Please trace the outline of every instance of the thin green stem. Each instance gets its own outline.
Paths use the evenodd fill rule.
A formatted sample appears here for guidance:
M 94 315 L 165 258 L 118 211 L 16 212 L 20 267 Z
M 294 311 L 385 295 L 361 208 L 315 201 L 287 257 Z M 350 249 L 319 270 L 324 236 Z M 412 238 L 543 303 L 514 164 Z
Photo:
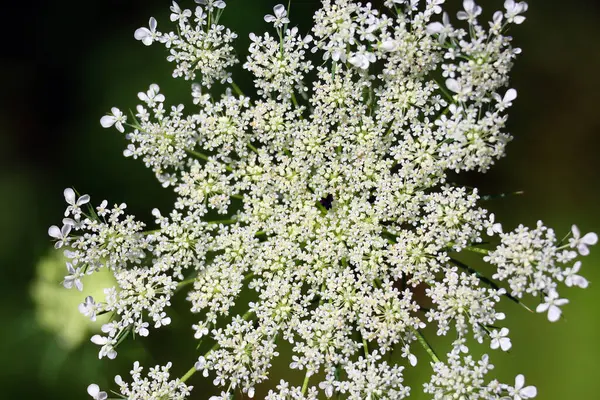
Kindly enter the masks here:
M 186 382 L 189 378 L 195 374 L 197 370 L 196 371 L 195 365 L 186 372 L 186 373 L 180 380 L 182 383 Z M 209 354 L 211 352 L 218 349 L 220 344 L 216 343 L 203 355 L 205 356 Z M 253 314 L 253 312 L 252 311 L 248 311 L 241 317 L 245 320 L 248 321 Z
M 295 107 L 299 107 L 299 104 L 294 93 L 294 92 L 291 93 L 291 97 L 292 103 L 293 103 Z
M 211 225 L 222 224 L 226 225 L 229 224 L 233 224 L 237 222 L 239 222 L 239 220 L 235 219 L 227 219 L 225 220 L 221 220 L 207 221 L 207 223 Z
M 454 103 L 454 97 L 451 93 L 447 91 L 443 85 L 441 85 L 436 79 L 436 82 L 441 92 L 453 103 Z
M 496 290 L 501 290 L 502 288 L 490 279 L 483 275 L 478 271 L 471 267 L 453 258 L 450 258 L 450 261 L 457 266 L 468 271 L 476 276 L 480 280 L 491 287 Z M 528 311 L 533 313 L 534 312 L 517 298 L 513 296 L 508 293 L 505 293 L 504 296 L 523 307 Z
M 440 362 L 440 360 L 433 349 L 424 336 L 419 330 L 415 329 L 414 328 L 414 332 L 419 342 L 434 362 Z
M 177 287 L 175 291 L 175 292 L 179 291 L 184 287 L 196 281 L 198 277 L 196 275 L 195 277 L 184 280 L 178 283 Z
M 189 369 L 186 373 L 180 380 L 183 384 L 184 383 L 196 372 L 195 364 L 193 367 Z
M 464 251 L 465 250 L 476 253 L 487 255 L 491 252 L 490 251 L 486 249 L 482 249 L 477 247 L 469 246 L 464 247 Z
M 258 154 L 258 149 L 250 143 L 247 143 L 247 147 L 251 149 L 254 153 Z
M 205 161 L 209 161 L 210 159 L 208 155 L 192 150 L 186 150 L 187 153 L 193 156 Z M 225 169 L 229 172 L 233 172 L 233 168 L 228 165 L 222 163 L 220 163 L 224 165 Z
M 316 201 L 316 205 L 323 214 L 327 214 L 328 211 L 326 207 L 322 205 L 320 201 Z
M 301 391 L 303 396 L 306 394 L 308 387 L 310 376 L 309 372 L 307 371 L 304 379 Z
M 242 90 L 240 88 L 236 83 L 232 81 L 231 84 L 231 85 L 233 89 L 238 95 L 243 96 L 244 96 L 244 94 Z

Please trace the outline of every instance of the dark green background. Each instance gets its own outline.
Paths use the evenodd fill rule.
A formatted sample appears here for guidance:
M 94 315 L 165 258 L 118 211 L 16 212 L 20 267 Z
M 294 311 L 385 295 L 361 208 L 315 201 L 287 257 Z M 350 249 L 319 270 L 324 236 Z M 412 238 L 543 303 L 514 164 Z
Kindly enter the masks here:
M 127 346 L 116 361 L 96 360 L 96 346 L 88 342 L 71 352 L 64 352 L 53 335 L 39 326 L 29 294 L 37 262 L 50 248 L 46 227 L 60 222 L 64 208 L 62 190 L 71 186 L 92 196 L 93 201 L 127 202 L 132 213 L 147 221 L 153 206 L 168 209 L 172 197 L 139 162 L 121 157 L 126 140 L 114 130 L 102 130 L 98 120 L 112 106 L 134 108 L 137 93 L 154 81 L 162 86 L 169 104 L 185 100 L 189 84 L 172 79 L 162 46 L 146 47 L 132 38 L 135 28 L 146 26 L 149 16 L 156 16 L 163 30 L 168 23 L 168 2 L 110 0 L 90 2 L 14 2 L 2 10 L 3 45 L 0 69 L 0 273 L 0 398 L 89 399 L 84 390 L 91 381 L 106 387 L 116 373 L 126 374 L 135 358 L 147 365 L 173 360 L 175 374 L 183 373 L 196 357 L 192 341 L 175 341 L 179 332 L 191 338 L 189 325 L 175 323 L 173 332 L 163 330 Z M 519 93 L 508 124 L 515 137 L 506 157 L 486 176 L 469 175 L 468 179 L 488 193 L 524 190 L 526 195 L 496 201 L 489 205 L 509 230 L 521 222 L 533 225 L 539 218 L 562 234 L 575 222 L 585 231 L 600 231 L 599 145 L 600 141 L 600 8 L 594 0 L 550 1 L 531 2 L 526 23 L 511 30 L 523 52 L 514 70 L 512 84 Z M 514 349 L 508 354 L 492 353 L 497 376 L 509 382 L 519 372 L 539 388 L 540 400 L 591 399 L 600 398 L 600 290 L 600 251 L 596 249 L 584 260 L 582 272 L 592 281 L 589 290 L 565 290 L 571 301 L 561 321 L 551 325 L 542 315 L 531 315 L 516 306 L 507 305 Z M 244 54 L 248 33 L 267 29 L 261 19 L 278 1 L 229 0 L 224 21 L 240 34 L 239 54 Z M 292 22 L 306 29 L 319 2 L 312 0 L 292 1 Z M 194 398 L 208 398 L 200 380 L 189 381 L 197 386 Z M 236 79 L 243 87 L 250 88 L 247 75 Z M 183 6 L 192 6 L 191 0 L 180 1 Z M 412 373 L 406 379 L 424 379 Z M 421 389 L 415 384 L 416 399 Z

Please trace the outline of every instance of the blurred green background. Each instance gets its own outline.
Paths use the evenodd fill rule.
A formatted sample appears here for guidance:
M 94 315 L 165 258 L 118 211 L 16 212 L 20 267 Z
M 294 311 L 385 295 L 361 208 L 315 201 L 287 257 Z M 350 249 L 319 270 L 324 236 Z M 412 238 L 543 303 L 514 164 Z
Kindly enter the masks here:
M 60 222 L 64 208 L 62 189 L 72 187 L 91 195 L 93 201 L 128 202 L 130 212 L 148 222 L 153 206 L 168 210 L 172 197 L 139 162 L 121 157 L 126 140 L 114 130 L 102 130 L 98 120 L 112 106 L 134 108 L 137 93 L 153 82 L 159 83 L 171 104 L 187 99 L 189 83 L 171 79 L 164 49 L 159 46 L 146 47 L 133 39 L 133 31 L 155 16 L 166 31 L 169 1 L 108 0 L 93 2 L 13 2 L 2 9 L 4 46 L 0 68 L 1 86 L 0 129 L 0 255 L 0 398 L 88 399 L 85 389 L 92 381 L 109 390 L 114 374 L 127 375 L 134 359 L 148 366 L 173 360 L 175 375 L 183 374 L 196 358 L 194 342 L 176 340 L 179 334 L 192 338 L 186 318 L 175 314 L 173 330 L 154 331 L 149 338 L 126 344 L 115 361 L 97 360 L 97 348 L 86 339 L 90 334 L 75 308 L 84 296 L 60 287 L 64 267 L 58 253 L 52 253 L 46 228 Z M 489 194 L 523 190 L 526 194 L 488 203 L 508 230 L 522 222 L 532 226 L 539 218 L 562 234 L 575 222 L 585 231 L 600 231 L 600 164 L 598 153 L 600 142 L 600 6 L 596 0 L 548 1 L 531 2 L 526 23 L 512 30 L 517 45 L 525 49 L 513 72 L 512 86 L 520 92 L 508 122 L 515 137 L 506 157 L 487 175 L 470 174 L 466 179 Z M 525 373 L 528 383 L 538 385 L 540 400 L 600 399 L 600 289 L 600 249 L 595 249 L 584 261 L 582 272 L 592 281 L 589 289 L 564 291 L 571 301 L 561 321 L 552 325 L 541 315 L 531 315 L 513 304 L 506 304 L 513 342 L 511 354 L 493 353 L 497 376 L 511 383 L 516 373 Z M 240 34 L 239 53 L 244 55 L 249 33 L 267 29 L 261 19 L 278 1 L 229 0 L 224 21 Z M 318 0 L 292 0 L 292 22 L 307 31 Z M 197 387 L 192 398 L 208 398 L 210 393 L 196 376 L 189 382 Z M 418 370 L 408 376 L 409 382 L 423 382 L 426 372 Z M 499 1 L 480 1 L 488 11 L 501 6 Z M 250 88 L 247 75 L 237 79 L 243 88 Z M 414 385 L 415 400 L 421 398 L 419 385 Z M 194 6 L 192 0 L 182 0 L 181 5 Z

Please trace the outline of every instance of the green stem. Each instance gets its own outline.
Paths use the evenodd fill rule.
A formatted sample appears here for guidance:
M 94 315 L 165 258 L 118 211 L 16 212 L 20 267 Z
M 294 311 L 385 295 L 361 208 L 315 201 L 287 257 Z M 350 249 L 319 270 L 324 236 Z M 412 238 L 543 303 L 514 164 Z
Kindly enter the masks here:
M 328 210 L 319 202 L 321 201 L 317 201 L 317 206 L 323 214 L 327 214 Z
M 178 283 L 176 290 L 175 290 L 176 292 L 180 290 L 184 287 L 196 281 L 198 277 L 196 275 L 195 277 L 184 280 Z
M 189 369 L 186 373 L 180 380 L 183 384 L 184 383 L 196 372 L 196 369 L 194 365 L 193 367 Z
M 209 161 L 210 159 L 208 155 L 192 150 L 186 150 L 187 153 L 193 156 L 205 161 Z M 227 171 L 229 172 L 233 172 L 233 168 L 228 165 L 222 163 Z
M 227 219 L 225 220 L 221 220 L 207 221 L 207 223 L 212 225 L 221 224 L 233 224 L 237 222 L 239 222 L 239 220 L 235 219 Z
M 238 95 L 243 96 L 244 96 L 244 94 L 240 88 L 235 82 L 231 82 L 231 85 L 233 89 Z
M 454 103 L 454 97 L 451 93 L 447 91 L 443 85 L 441 85 L 436 79 L 436 82 L 441 92 L 450 100 L 451 100 L 451 103 Z
M 251 149 L 254 153 L 258 154 L 258 149 L 250 143 L 247 143 L 247 147 Z
M 179 380 L 184 383 L 189 379 L 189 378 L 195 374 L 197 370 L 196 371 L 195 365 L 186 372 L 186 374 Z M 208 355 L 209 353 L 219 348 L 219 344 L 215 343 L 205 354 L 204 352 L 204 356 Z M 248 321 L 251 315 L 253 315 L 253 311 L 248 311 L 241 317 L 245 320 Z
M 419 330 L 415 329 L 414 328 L 414 332 L 417 337 L 417 339 L 422 346 L 435 363 L 440 362 L 440 361 L 435 352 L 428 342 L 424 336 Z
M 309 372 L 307 371 L 304 379 L 301 391 L 303 396 L 306 394 L 308 387 L 310 376 Z
M 490 279 L 480 273 L 476 270 L 461 262 L 453 258 L 450 258 L 450 261 L 457 266 L 468 271 L 476 276 L 480 280 L 491 287 L 496 290 L 500 290 L 502 288 Z M 523 307 L 528 311 L 533 313 L 533 311 L 519 300 L 519 299 L 513 296 L 508 293 L 505 293 L 504 296 Z
M 291 93 L 291 97 L 292 103 L 293 103 L 295 107 L 299 107 L 299 104 L 294 93 L 294 92 Z
M 467 246 L 463 248 L 465 250 L 476 253 L 487 255 L 491 252 L 490 251 L 486 249 L 483 249 L 471 246 Z

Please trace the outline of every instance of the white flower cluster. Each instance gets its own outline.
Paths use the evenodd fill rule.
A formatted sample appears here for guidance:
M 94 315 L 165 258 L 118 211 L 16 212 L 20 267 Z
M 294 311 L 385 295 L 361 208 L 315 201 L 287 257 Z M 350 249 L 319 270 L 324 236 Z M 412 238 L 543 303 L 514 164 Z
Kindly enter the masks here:
M 533 386 L 524 386 L 524 375 L 517 375 L 514 386 L 502 384 L 495 380 L 485 383 L 484 376 L 495 367 L 489 363 L 489 357 L 485 354 L 480 361 L 476 361 L 469 355 L 462 355 L 470 350 L 464 345 L 457 345 L 448 355 L 448 363 L 438 362 L 432 365 L 435 372 L 430 382 L 424 385 L 426 393 L 432 394 L 434 400 L 458 399 L 480 400 L 503 400 L 507 399 L 520 400 L 530 399 L 537 396 L 537 389 Z
M 178 379 L 170 380 L 170 374 L 171 362 L 164 366 L 156 366 L 149 369 L 147 378 L 142 378 L 143 367 L 136 361 L 133 366 L 133 368 L 130 372 L 133 380 L 131 384 L 127 383 L 118 374 L 115 378 L 115 382 L 119 387 L 119 393 L 123 398 L 139 400 L 160 400 L 164 399 L 175 400 L 184 400 L 189 396 L 193 387 L 187 386 Z M 88 387 L 88 392 L 93 399 L 98 400 L 104 400 L 108 398 L 106 392 L 101 392 L 97 384 L 93 384 Z
M 558 242 L 553 230 L 544 226 L 542 222 L 538 221 L 536 229 L 530 229 L 521 225 L 513 232 L 500 234 L 501 244 L 484 259 L 488 262 L 497 266 L 497 271 L 493 276 L 494 280 L 507 281 L 511 290 L 511 295 L 520 298 L 526 293 L 536 296 L 540 293 L 544 294 L 544 302 L 537 307 L 538 312 L 548 312 L 548 319 L 553 322 L 558 320 L 562 312 L 559 307 L 568 303 L 568 299 L 559 299 L 557 288 L 558 282 L 564 281 L 567 287 L 576 286 L 583 288 L 588 287 L 588 281 L 583 277 L 577 274 L 581 266 L 581 261 L 575 262 L 571 268 L 560 267 L 570 263 L 580 254 L 585 256 L 589 254 L 588 246 L 598 243 L 598 236 L 594 233 L 589 233 L 581 237 L 579 229 L 573 224 L 572 229 L 572 236 L 567 243 Z
M 149 28 L 142 27 L 136 30 L 134 36 L 148 46 L 157 41 L 164 44 L 171 54 L 166 58 L 170 62 L 175 62 L 177 66 L 173 72 L 173 77 L 183 77 L 187 80 L 194 80 L 198 71 L 201 76 L 203 85 L 209 87 L 215 82 L 225 82 L 230 80 L 230 75 L 226 70 L 237 63 L 232 42 L 236 39 L 237 35 L 218 23 L 225 5 L 225 1 L 212 1 L 196 0 L 197 3 L 206 4 L 205 9 L 198 5 L 193 12 L 188 9 L 181 9 L 177 2 L 172 2 L 170 20 L 178 23 L 177 32 L 162 33 L 157 30 L 157 21 L 151 17 L 149 21 Z
M 557 243 L 553 231 L 540 225 L 534 231 L 522 227 L 508 234 L 483 207 L 479 192 L 449 183 L 450 171 L 487 170 L 502 155 L 511 136 L 505 132 L 506 112 L 516 98 L 516 90 L 506 87 L 513 60 L 519 52 L 504 33 L 509 24 L 522 24 L 527 4 L 508 0 L 488 23 L 479 23 L 483 10 L 472 0 L 465 0 L 455 22 L 443 11 L 444 0 L 388 0 L 381 10 L 349 0 L 323 0 L 311 36 L 289 27 L 288 10 L 280 4 L 265 19 L 277 34 L 252 35 L 245 69 L 253 75 L 257 96 L 246 97 L 230 78 L 228 68 L 236 62 L 231 45 L 236 35 L 217 23 L 226 4 L 222 1 L 202 0 L 193 13 L 173 2 L 171 20 L 177 23 L 178 34 L 157 32 L 154 18 L 134 35 L 145 44 L 164 42 L 177 66 L 174 76 L 201 77 L 192 87 L 192 99 L 198 109 L 186 116 L 182 104 L 165 113 L 165 98 L 155 83 L 138 95 L 141 102 L 131 124 L 117 107 L 101 119 L 102 126 L 124 131 L 130 142 L 124 155 L 142 159 L 165 187 L 171 186 L 178 197 L 167 215 L 152 209 L 157 228 L 148 231 L 131 217 L 121 217 L 126 206 L 81 210 L 91 199 L 65 191 L 68 206 L 62 228 L 51 226 L 49 233 L 71 258 L 64 286 L 81 288 L 81 277 L 104 267 L 113 271 L 118 285 L 107 289 L 103 303 L 87 297 L 79 310 L 92 319 L 99 313 L 112 312 L 114 317 L 92 341 L 101 345 L 100 356 L 116 357 L 116 348 L 129 332 L 146 337 L 151 323 L 156 329 L 171 322 L 167 309 L 175 291 L 184 290 L 198 321 L 190 329 L 195 339 L 213 343 L 181 380 L 169 381 L 168 366 L 141 380 L 137 364 L 132 388 L 117 380 L 123 394 L 131 399 L 183 398 L 192 390 L 183 383 L 199 370 L 222 392 L 212 399 L 229 400 L 240 394 L 251 398 L 268 378 L 280 344 L 286 341 L 294 353 L 289 367 L 306 375 L 300 386 L 283 380 L 265 396 L 268 400 L 315 399 L 321 396 L 354 399 L 402 399 L 411 393 L 402 376 L 405 366 L 419 363 L 413 346 L 423 345 L 433 364 L 433 376 L 424 389 L 436 399 L 529 399 L 538 392 L 519 375 L 514 387 L 483 378 L 492 368 L 487 355 L 476 363 L 465 344 L 469 335 L 493 349 L 510 350 L 512 345 L 508 329 L 499 325 L 506 316 L 495 309 L 503 298 L 521 303 L 524 294 L 546 296 L 537 309 L 554 322 L 567 300 L 558 298 L 557 282 L 586 288 L 574 250 L 585 256 L 598 237 L 573 229 L 568 243 Z M 430 324 L 437 326 L 437 335 L 457 334 L 452 349 L 443 363 L 422 330 Z M 461 252 L 478 253 L 496 269 L 491 279 L 461 261 Z M 229 86 L 216 98 L 202 91 L 218 81 Z M 500 245 L 492 251 L 482 248 L 485 236 L 500 236 Z M 89 393 L 99 399 L 104 392 L 92 385 Z M 309 44 L 321 59 L 311 60 Z
M 296 88 L 302 94 L 309 88 L 303 87 L 304 76 L 313 69 L 312 63 L 305 58 L 305 51 L 312 40 L 312 36 L 308 35 L 303 38 L 298 34 L 298 28 L 294 27 L 281 34 L 284 38 L 282 43 L 267 32 L 262 37 L 251 33 L 250 38 L 252 42 L 249 49 L 248 61 L 244 64 L 244 68 L 252 72 L 256 79 L 257 94 L 269 99 L 271 93 L 278 93 L 277 99 L 281 100 L 281 95 L 290 97 Z

